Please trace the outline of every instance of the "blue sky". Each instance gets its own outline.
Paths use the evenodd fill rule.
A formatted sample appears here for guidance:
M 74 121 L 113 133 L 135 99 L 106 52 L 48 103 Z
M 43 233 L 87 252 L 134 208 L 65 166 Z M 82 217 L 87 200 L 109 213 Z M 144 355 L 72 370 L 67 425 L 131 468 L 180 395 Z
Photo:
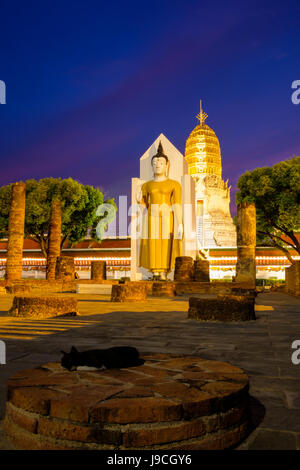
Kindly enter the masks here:
M 215 130 L 221 145 L 224 179 L 228 178 L 234 192 L 239 175 L 258 166 L 270 165 L 300 153 L 300 106 L 291 103 L 292 82 L 300 78 L 300 3 L 296 1 L 264 2 L 150 1 L 118 1 L 112 2 L 86 1 L 1 2 L 0 59 L 0 79 L 5 81 L 7 89 L 7 105 L 0 105 L 0 185 L 29 178 L 58 177 L 72 177 L 83 183 L 98 186 L 110 197 L 130 193 L 130 178 L 138 176 L 139 158 L 162 131 L 183 154 L 187 137 L 197 123 L 195 116 L 198 112 L 200 98 L 208 115 L 207 123 Z

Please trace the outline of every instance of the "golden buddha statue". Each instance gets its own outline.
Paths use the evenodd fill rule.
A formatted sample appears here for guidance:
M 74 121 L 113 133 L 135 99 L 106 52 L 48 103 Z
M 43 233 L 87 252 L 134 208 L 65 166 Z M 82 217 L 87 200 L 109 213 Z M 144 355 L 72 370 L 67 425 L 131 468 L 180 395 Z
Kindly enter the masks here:
M 166 280 L 168 273 L 175 267 L 175 258 L 181 256 L 182 248 L 182 237 L 183 233 L 181 207 L 181 185 L 176 181 L 168 178 L 169 162 L 168 158 L 163 152 L 162 146 L 160 141 L 157 154 L 153 156 L 151 162 L 154 174 L 154 178 L 144 183 L 141 188 L 141 193 L 138 199 L 143 208 L 143 214 L 142 233 L 140 245 L 139 266 L 143 267 L 152 272 L 154 278 L 162 280 Z

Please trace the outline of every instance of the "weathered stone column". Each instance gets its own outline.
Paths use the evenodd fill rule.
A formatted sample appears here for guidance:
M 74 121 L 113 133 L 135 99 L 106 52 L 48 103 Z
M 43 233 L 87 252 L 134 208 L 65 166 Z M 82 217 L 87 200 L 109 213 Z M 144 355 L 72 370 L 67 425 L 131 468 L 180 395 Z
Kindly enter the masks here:
M 184 281 L 192 281 L 194 272 L 193 265 L 193 258 L 188 256 L 182 256 L 180 257 L 176 257 L 175 262 L 174 280 L 183 282 Z
M 209 265 L 209 261 L 207 260 L 198 259 L 194 261 L 194 280 L 200 282 L 210 282 Z
M 256 242 L 256 211 L 255 204 L 243 202 L 238 205 L 237 210 L 237 254 L 236 277 L 236 282 L 244 282 L 255 286 L 256 274 L 255 252 Z
M 18 182 L 13 185 L 12 190 L 11 206 L 9 218 L 8 237 L 7 253 L 6 276 L 6 280 L 16 280 L 21 279 L 22 273 L 22 262 L 23 252 L 24 234 L 25 212 L 26 190 L 26 184 L 22 182 Z
M 299 296 L 300 294 L 300 261 L 295 261 L 294 264 L 289 267 L 285 269 L 285 290 L 289 293 L 293 295 Z
M 97 281 L 107 280 L 106 279 L 106 262 L 104 261 L 92 261 L 91 264 L 91 279 Z
M 47 280 L 55 280 L 55 275 L 56 263 L 57 259 L 60 255 L 61 249 L 61 201 L 57 200 L 52 202 L 50 216 L 49 233 L 48 248 L 47 267 L 46 276 Z
M 70 256 L 60 256 L 56 259 L 55 280 L 72 281 L 75 279 L 75 271 L 74 258 Z

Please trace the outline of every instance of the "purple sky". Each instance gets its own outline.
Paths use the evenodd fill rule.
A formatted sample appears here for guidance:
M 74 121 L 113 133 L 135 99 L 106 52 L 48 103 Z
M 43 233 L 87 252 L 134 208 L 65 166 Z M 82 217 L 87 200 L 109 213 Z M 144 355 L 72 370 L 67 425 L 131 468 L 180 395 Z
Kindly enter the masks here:
M 197 123 L 195 116 L 199 111 L 200 97 L 208 115 L 207 124 L 213 128 L 219 138 L 222 154 L 223 176 L 232 186 L 232 200 L 239 175 L 258 166 L 271 165 L 300 153 L 300 107 L 291 103 L 292 82 L 300 78 L 300 5 L 298 1 L 247 2 L 155 1 L 148 2 L 122 1 L 108 2 L 88 1 L 3 2 L 1 6 L 0 57 L 0 79 L 5 81 L 7 89 L 7 105 L 0 105 L 0 185 L 29 178 L 58 177 L 71 177 L 83 183 L 100 187 L 107 197 L 130 194 L 130 178 L 138 176 L 139 158 L 161 132 L 183 153 L 187 137 Z

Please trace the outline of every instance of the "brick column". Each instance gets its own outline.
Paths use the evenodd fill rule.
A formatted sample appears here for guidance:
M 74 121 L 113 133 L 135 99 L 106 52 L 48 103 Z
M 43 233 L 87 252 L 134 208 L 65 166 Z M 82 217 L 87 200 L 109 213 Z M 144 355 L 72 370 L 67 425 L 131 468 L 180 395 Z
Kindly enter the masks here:
M 188 256 L 179 256 L 181 257 L 176 257 L 175 262 L 174 280 L 177 281 L 192 281 L 193 279 L 193 258 Z
M 106 279 L 106 262 L 104 261 L 92 261 L 91 264 L 91 279 L 97 281 L 107 280 Z
M 22 273 L 22 261 L 23 253 L 24 233 L 25 213 L 26 191 L 26 184 L 22 182 L 18 182 L 13 185 L 12 190 L 11 207 L 9 217 L 8 238 L 7 253 L 6 276 L 6 280 L 16 280 L 21 279 Z
M 236 282 L 244 282 L 255 286 L 256 274 L 255 249 L 256 245 L 256 211 L 255 204 L 243 202 L 238 205 L 237 210 L 237 254 L 236 277 Z
M 74 258 L 70 256 L 59 256 L 56 260 L 55 279 L 58 280 L 69 281 L 73 281 L 75 278 L 75 271 Z
M 209 260 L 204 260 L 198 259 L 194 261 L 194 280 L 200 282 L 210 282 L 209 264 Z
M 285 269 L 285 290 L 289 293 L 293 295 L 300 296 L 300 261 L 295 261 L 294 264 L 289 267 Z
M 51 205 L 50 219 L 49 230 L 48 253 L 47 262 L 47 270 L 46 274 L 47 280 L 55 280 L 55 272 L 57 259 L 60 255 L 61 251 L 61 201 L 55 199 Z
M 294 295 L 300 296 L 300 261 L 295 261 L 295 268 L 294 273 L 295 271 L 295 282 Z

